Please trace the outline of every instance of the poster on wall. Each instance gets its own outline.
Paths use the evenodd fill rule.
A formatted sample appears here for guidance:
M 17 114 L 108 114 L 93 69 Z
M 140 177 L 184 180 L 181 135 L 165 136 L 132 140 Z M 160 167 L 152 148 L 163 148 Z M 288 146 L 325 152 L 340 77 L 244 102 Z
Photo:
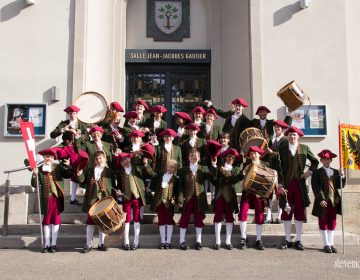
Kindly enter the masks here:
M 45 136 L 46 130 L 46 104 L 22 104 L 8 103 L 5 104 L 4 131 L 4 136 L 11 137 L 21 137 L 20 123 L 24 121 L 33 122 L 34 126 L 34 130 L 35 136 Z
M 326 109 L 326 105 L 305 105 L 292 112 L 288 112 L 286 106 L 287 115 L 292 117 L 292 125 L 297 127 L 301 129 L 304 133 L 304 137 L 322 137 L 327 135 L 327 124 Z

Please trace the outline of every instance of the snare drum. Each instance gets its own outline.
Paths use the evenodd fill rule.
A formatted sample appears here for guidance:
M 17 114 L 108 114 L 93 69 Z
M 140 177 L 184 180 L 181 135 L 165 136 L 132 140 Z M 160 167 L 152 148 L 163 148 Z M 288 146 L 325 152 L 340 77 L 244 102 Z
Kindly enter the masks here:
M 245 155 L 248 151 L 249 147 L 253 146 L 257 146 L 261 148 L 262 149 L 266 149 L 268 145 L 266 140 L 263 136 L 262 132 L 259 129 L 252 127 L 246 129 L 240 134 L 239 139 L 240 145 L 242 149 L 242 151 Z
M 249 167 L 244 179 L 243 184 L 243 189 L 246 191 L 251 192 L 263 198 L 268 198 L 273 191 L 278 182 L 278 178 L 277 171 L 273 169 L 269 168 L 253 163 Z
M 81 109 L 78 113 L 78 119 L 83 122 L 87 124 L 95 124 L 101 121 L 105 118 L 107 111 L 107 103 L 105 98 L 100 94 L 96 92 L 85 92 L 78 97 L 75 101 L 74 104 Z
M 98 225 L 105 234 L 110 234 L 115 232 L 123 228 L 125 224 L 126 215 L 119 206 L 114 199 L 110 195 L 96 202 L 89 210 L 89 216 L 93 219 L 94 223 Z
M 284 103 L 288 108 L 289 112 L 295 111 L 297 109 L 306 103 L 310 102 L 310 101 L 309 97 L 305 94 L 295 82 L 296 81 L 291 81 L 291 82 L 287 84 L 282 88 L 278 91 L 277 95 L 281 98 Z

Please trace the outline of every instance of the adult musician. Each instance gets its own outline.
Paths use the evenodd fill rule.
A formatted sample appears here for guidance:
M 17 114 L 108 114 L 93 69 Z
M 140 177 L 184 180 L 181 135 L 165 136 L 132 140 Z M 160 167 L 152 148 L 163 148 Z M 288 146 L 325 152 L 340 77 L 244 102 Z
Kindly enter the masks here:
M 111 102 L 108 109 L 104 120 L 98 123 L 99 126 L 103 127 L 107 126 L 112 122 L 114 114 L 115 115 L 116 115 L 120 118 L 121 118 L 121 114 L 119 114 L 124 112 L 124 111 L 123 107 L 117 102 Z
M 266 106 L 259 106 L 257 109 L 255 114 L 259 116 L 259 118 L 255 118 L 251 121 L 250 126 L 259 129 L 262 133 L 263 136 L 268 143 L 273 137 L 274 132 L 273 125 L 273 120 L 271 120 L 267 119 L 267 115 L 271 112 Z

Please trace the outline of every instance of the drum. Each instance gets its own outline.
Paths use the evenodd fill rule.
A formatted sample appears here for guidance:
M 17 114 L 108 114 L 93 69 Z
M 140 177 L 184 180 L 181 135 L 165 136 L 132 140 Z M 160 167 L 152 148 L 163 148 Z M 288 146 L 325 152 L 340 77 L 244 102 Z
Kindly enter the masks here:
M 261 148 L 262 149 L 266 149 L 268 145 L 266 140 L 263 136 L 262 132 L 259 129 L 252 127 L 246 129 L 240 134 L 239 139 L 240 145 L 242 149 L 242 151 L 245 155 L 248 151 L 249 147 L 253 146 L 257 146 Z
M 246 191 L 251 192 L 263 198 L 268 198 L 273 191 L 278 182 L 278 178 L 277 171 L 273 169 L 269 168 L 253 163 L 248 166 L 248 170 L 246 173 L 243 183 L 243 189 Z
M 107 111 L 107 103 L 105 98 L 100 94 L 96 92 L 85 92 L 78 97 L 73 104 L 82 109 L 78 113 L 78 119 L 83 122 L 89 124 L 95 124 L 101 121 L 105 118 Z
M 289 112 L 292 112 L 306 103 L 309 103 L 310 101 L 309 97 L 305 94 L 295 82 L 296 81 L 292 81 L 279 90 L 277 94 L 284 103 L 288 108 Z
M 89 216 L 93 219 L 94 223 L 98 225 L 105 234 L 110 234 L 123 228 L 125 224 L 126 215 L 119 206 L 114 199 L 110 195 L 96 202 L 89 210 Z

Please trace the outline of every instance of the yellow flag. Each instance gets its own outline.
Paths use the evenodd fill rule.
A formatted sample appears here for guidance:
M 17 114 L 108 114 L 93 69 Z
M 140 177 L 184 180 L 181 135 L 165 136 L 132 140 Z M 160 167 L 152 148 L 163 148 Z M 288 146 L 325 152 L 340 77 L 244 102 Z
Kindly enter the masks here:
M 360 126 L 347 124 L 339 124 L 339 129 L 340 151 L 341 163 L 343 168 L 351 169 L 356 170 L 360 170 Z

